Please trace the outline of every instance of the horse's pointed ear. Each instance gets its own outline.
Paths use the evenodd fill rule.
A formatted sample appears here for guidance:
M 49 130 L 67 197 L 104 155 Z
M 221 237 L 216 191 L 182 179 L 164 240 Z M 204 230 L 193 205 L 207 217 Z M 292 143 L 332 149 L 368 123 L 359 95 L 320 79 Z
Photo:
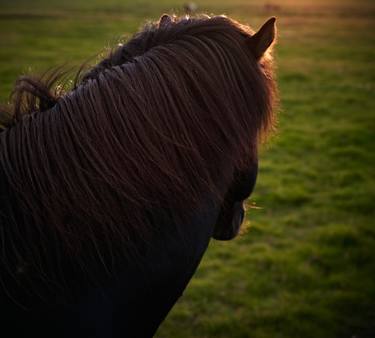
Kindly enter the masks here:
M 165 26 L 170 24 L 172 22 L 172 18 L 167 14 L 163 14 L 160 18 L 159 23 L 159 27 L 165 27 Z
M 254 54 L 257 59 L 260 59 L 268 49 L 274 41 L 276 36 L 276 27 L 275 22 L 277 18 L 273 17 L 265 22 L 258 32 L 253 35 L 250 39 L 250 44 Z

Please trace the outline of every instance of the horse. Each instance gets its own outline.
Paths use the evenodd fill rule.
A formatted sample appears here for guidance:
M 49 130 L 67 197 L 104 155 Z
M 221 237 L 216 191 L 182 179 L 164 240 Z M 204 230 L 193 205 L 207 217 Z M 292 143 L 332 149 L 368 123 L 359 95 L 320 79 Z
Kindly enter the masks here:
M 11 104 L 1 109 L 0 160 L 0 305 L 2 312 L 2 337 L 108 337 L 151 337 L 180 297 L 197 268 L 211 239 L 229 240 L 237 236 L 244 218 L 244 202 L 250 195 L 257 179 L 259 146 L 275 128 L 277 89 L 272 63 L 272 48 L 276 35 L 275 18 L 269 19 L 257 32 L 226 16 L 207 16 L 181 17 L 162 15 L 158 21 L 146 25 L 126 43 L 121 44 L 90 69 L 78 71 L 73 85 L 68 89 L 59 84 L 66 74 L 59 70 L 41 77 L 23 76 L 16 81 Z

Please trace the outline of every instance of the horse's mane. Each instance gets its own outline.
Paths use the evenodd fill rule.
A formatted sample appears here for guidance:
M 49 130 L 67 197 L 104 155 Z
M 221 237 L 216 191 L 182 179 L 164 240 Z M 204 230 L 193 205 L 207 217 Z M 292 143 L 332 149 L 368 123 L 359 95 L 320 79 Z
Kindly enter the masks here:
M 58 84 L 64 73 L 56 72 L 44 78 L 24 76 L 17 81 L 13 94 L 13 103 L 3 111 L 0 121 L 5 128 L 0 134 L 0 170 L 4 183 L 3 192 L 11 194 L 7 208 L 5 232 L 11 233 L 16 244 L 2 243 L 3 264 L 14 262 L 14 267 L 33 265 L 37 270 L 46 264 L 43 248 L 52 246 L 46 242 L 56 241 L 56 255 L 63 253 L 76 259 L 84 266 L 89 252 L 95 251 L 105 266 L 104 253 L 123 248 L 127 255 L 135 238 L 146 238 L 155 225 L 151 217 L 160 210 L 173 210 L 173 214 L 184 217 L 198 208 L 209 192 L 214 193 L 219 202 L 223 197 L 223 182 L 229 183 L 235 170 L 243 170 L 256 159 L 259 140 L 272 129 L 276 92 L 272 72 L 271 57 L 267 55 L 258 60 L 247 41 L 254 34 L 251 29 L 223 16 L 184 18 L 164 17 L 159 22 L 148 24 L 128 42 L 112 51 L 110 55 L 90 70 L 79 76 L 72 90 L 64 92 Z M 112 243 L 120 243 L 115 250 Z

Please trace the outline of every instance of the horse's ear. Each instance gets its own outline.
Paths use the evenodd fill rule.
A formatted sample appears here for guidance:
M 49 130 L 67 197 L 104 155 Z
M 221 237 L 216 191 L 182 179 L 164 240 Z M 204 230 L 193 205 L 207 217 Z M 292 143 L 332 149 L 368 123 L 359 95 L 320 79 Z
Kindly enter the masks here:
M 159 22 L 159 27 L 164 27 L 168 25 L 172 22 L 172 18 L 167 14 L 164 14 L 160 17 Z
M 276 18 L 272 17 L 265 23 L 263 25 L 258 32 L 253 35 L 250 39 L 250 44 L 254 54 L 257 59 L 260 59 L 268 49 L 274 41 L 276 36 L 276 26 L 275 24 Z

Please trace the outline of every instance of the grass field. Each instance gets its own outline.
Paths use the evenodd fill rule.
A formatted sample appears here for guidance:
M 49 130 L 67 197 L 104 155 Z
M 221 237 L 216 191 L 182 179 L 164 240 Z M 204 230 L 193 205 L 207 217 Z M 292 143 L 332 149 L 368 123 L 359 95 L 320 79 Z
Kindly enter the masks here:
M 229 15 L 256 28 L 272 14 L 278 17 L 279 39 L 275 51 L 281 100 L 278 132 L 262 150 L 258 183 L 250 203 L 255 202 L 259 209 L 251 209 L 248 214 L 246 234 L 228 243 L 213 241 L 188 289 L 158 331 L 158 338 L 211 337 L 297 337 L 375 337 L 375 181 L 374 177 L 375 157 L 375 2 L 362 0 L 277 1 L 273 6 L 264 6 L 266 2 L 249 0 L 215 1 L 206 0 L 198 3 L 200 11 Z M 51 1 L 4 1 L 0 1 L 0 100 L 5 101 L 16 78 L 21 72 L 38 71 L 64 63 L 77 64 L 113 45 L 123 36 L 128 36 L 149 18 L 156 19 L 164 12 L 182 12 L 182 2 L 170 0 L 157 1 L 85 1 L 81 0 Z

